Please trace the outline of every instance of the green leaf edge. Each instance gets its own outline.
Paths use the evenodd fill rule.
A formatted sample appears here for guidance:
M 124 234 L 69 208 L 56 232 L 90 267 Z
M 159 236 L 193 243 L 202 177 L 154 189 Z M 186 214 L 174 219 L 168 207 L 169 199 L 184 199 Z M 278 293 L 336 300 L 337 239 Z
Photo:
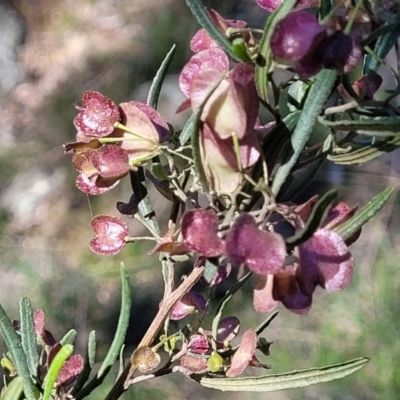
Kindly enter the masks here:
M 319 368 L 314 368 L 303 370 L 296 370 L 281 374 L 270 375 L 266 375 L 255 377 L 231 378 L 202 378 L 200 381 L 201 385 L 209 388 L 218 389 L 224 391 L 239 391 L 266 392 L 303 387 L 311 385 L 330 381 L 342 378 L 353 373 L 364 366 L 369 360 L 369 358 L 362 357 L 345 362 Z
M 299 245 L 303 243 L 312 237 L 314 233 L 319 227 L 325 218 L 328 212 L 330 207 L 336 198 L 338 193 L 337 189 L 333 189 L 329 191 L 322 197 L 319 200 L 313 208 L 311 214 L 308 219 L 304 227 L 299 232 L 292 236 L 286 239 L 286 243 L 292 248 Z
M 159 68 L 153 80 L 150 88 L 148 94 L 147 100 L 147 104 L 157 110 L 158 101 L 162 86 L 164 80 L 175 54 L 176 50 L 176 46 L 177 45 L 173 44 Z
M 194 121 L 196 117 L 195 114 L 192 114 L 188 119 L 185 124 L 181 132 L 179 137 L 179 141 L 181 146 L 185 145 L 186 143 L 191 137 L 192 132 L 193 128 Z
M 262 37 L 259 44 L 258 53 L 255 68 L 255 82 L 259 96 L 263 101 L 268 103 L 268 75 L 271 64 L 272 57 L 270 49 L 270 40 L 273 32 L 277 24 L 289 13 L 296 3 L 296 0 L 286 0 L 281 3 L 280 7 L 273 12 L 269 17 L 266 23 Z
M 225 52 L 233 59 L 239 62 L 243 61 L 234 53 L 231 44 L 226 38 L 215 26 L 209 16 L 206 9 L 201 0 L 186 0 L 187 5 L 196 19 L 200 26 L 205 29 L 212 39 L 216 41 Z
M 304 171 L 298 176 L 293 179 L 290 179 L 290 182 L 286 181 L 282 188 L 281 193 L 278 197 L 280 202 L 286 202 L 291 200 L 305 189 L 309 183 L 311 183 L 313 179 L 316 175 L 324 161 L 323 159 L 317 159 L 308 165 Z M 286 182 L 291 183 L 286 186 Z
M 24 385 L 23 378 L 19 376 L 17 376 L 8 384 L 6 388 L 4 388 L 1 395 L 0 400 L 18 400 L 22 394 Z
M 227 305 L 234 295 L 244 284 L 252 275 L 253 273 L 250 271 L 231 286 L 227 292 L 226 292 L 217 309 L 216 314 L 213 320 L 212 325 L 212 336 L 215 342 L 217 338 L 218 328 L 224 310 Z
M 24 384 L 24 393 L 26 397 L 26 400 L 37 400 L 33 388 L 33 383 L 30 376 L 29 368 L 27 363 L 26 356 L 23 350 L 21 341 L 5 311 L 0 303 L 0 331 L 3 338 L 5 342 L 7 348 L 15 365 L 18 375 L 22 377 Z
M 129 281 L 129 276 L 126 271 L 125 267 L 123 263 L 121 263 L 120 270 L 122 283 L 121 300 L 121 310 L 118 322 L 116 333 L 114 337 L 113 341 L 107 354 L 101 366 L 98 371 L 97 376 L 99 378 L 106 374 L 110 368 L 114 365 L 119 356 L 120 350 L 124 342 L 129 323 L 131 304 L 131 297 Z
M 400 117 L 386 117 L 388 118 L 376 119 L 352 120 L 330 121 L 321 119 L 320 122 L 329 128 L 336 130 L 349 131 L 354 131 L 363 134 L 371 136 L 393 136 L 400 135 Z
M 62 338 L 59 343 L 63 346 L 67 344 L 74 344 L 77 334 L 77 331 L 74 329 L 70 329 Z
M 281 187 L 290 173 L 292 168 L 296 163 L 313 130 L 316 121 L 330 93 L 336 78 L 336 74 L 335 71 L 324 69 L 318 73 L 306 99 L 304 104 L 304 108 L 301 113 L 296 127 L 291 137 L 291 141 L 293 149 L 293 153 L 287 162 L 283 164 L 279 167 L 274 179 L 271 190 L 276 197 Z
M 88 341 L 88 345 L 84 363 L 84 367 L 77 380 L 71 392 L 71 395 L 74 396 L 81 390 L 87 381 L 89 377 L 93 367 L 95 361 L 96 349 L 96 341 L 95 332 L 94 330 L 89 333 Z
M 345 165 L 362 164 L 378 157 L 382 155 L 393 151 L 400 147 L 400 138 L 398 135 L 387 140 L 357 149 L 346 153 L 334 155 L 328 155 L 327 159 L 337 164 L 341 165 Z
M 74 347 L 72 344 L 66 344 L 58 351 L 50 365 L 49 369 L 46 375 L 43 385 L 44 390 L 42 400 L 49 400 L 55 383 L 58 376 L 64 364 L 69 358 L 72 355 Z
M 385 205 L 394 189 L 394 187 L 388 187 L 377 195 L 373 197 L 373 199 L 363 207 L 351 218 L 347 221 L 336 228 L 334 230 L 345 240 L 352 236 L 355 233 L 367 222 L 374 216 L 376 215 L 381 208 Z
M 38 371 L 39 357 L 37 349 L 37 339 L 35 331 L 33 312 L 31 301 L 25 296 L 20 301 L 21 342 L 26 358 L 28 367 L 31 375 L 36 376 Z
M 124 263 L 120 263 L 120 271 L 122 284 L 121 295 L 121 309 L 116 332 L 113 341 L 105 358 L 96 375 L 82 391 L 76 395 L 76 400 L 80 400 L 88 395 L 97 387 L 101 384 L 119 356 L 120 350 L 124 344 L 125 338 L 129 323 L 131 304 L 131 294 L 129 280 L 129 276 L 126 271 Z
M 380 61 L 384 59 L 400 36 L 400 22 L 397 20 L 397 26 L 389 32 L 379 37 L 374 48 L 374 54 L 379 58 L 375 58 L 370 55 L 367 56 L 364 65 L 364 74 L 370 74 L 376 72 L 382 63 L 383 62 Z

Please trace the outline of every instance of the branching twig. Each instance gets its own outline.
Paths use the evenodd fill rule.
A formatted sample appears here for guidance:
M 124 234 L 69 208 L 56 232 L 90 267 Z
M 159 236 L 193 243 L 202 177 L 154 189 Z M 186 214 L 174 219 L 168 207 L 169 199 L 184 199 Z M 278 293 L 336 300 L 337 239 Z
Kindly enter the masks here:
M 175 291 L 172 292 L 168 297 L 163 299 L 158 312 L 138 346 L 138 348 L 150 346 L 159 331 L 172 308 L 196 283 L 204 272 L 204 267 L 195 267 L 192 271 Z M 106 400 L 116 400 L 133 384 L 137 382 L 132 378 L 136 370 L 136 366 L 129 363 L 120 376 L 112 389 L 105 399 Z

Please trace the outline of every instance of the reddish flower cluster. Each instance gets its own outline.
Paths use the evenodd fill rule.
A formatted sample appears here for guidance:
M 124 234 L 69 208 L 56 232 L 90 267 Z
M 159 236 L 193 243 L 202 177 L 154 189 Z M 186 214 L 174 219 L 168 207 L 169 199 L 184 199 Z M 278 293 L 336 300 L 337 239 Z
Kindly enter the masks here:
M 202 123 L 200 141 L 203 164 L 208 181 L 212 189 L 219 193 L 233 193 L 242 183 L 241 171 L 251 169 L 260 157 L 260 147 L 255 128 L 259 105 L 258 97 L 254 81 L 254 70 L 251 65 L 242 63 L 235 66 L 231 69 L 228 57 L 216 42 L 212 40 L 204 30 L 200 30 L 193 38 L 191 42 L 191 48 L 195 53 L 182 70 L 179 81 L 181 90 L 189 98 L 178 108 L 181 110 L 189 106 L 196 112 L 203 106 L 204 101 L 208 98 L 201 116 Z M 245 22 L 225 20 L 213 10 L 208 11 L 213 20 L 218 21 L 217 26 L 224 34 L 228 27 L 245 27 Z M 238 140 L 238 149 L 235 149 L 234 139 Z
M 317 230 L 311 238 L 297 247 L 292 255 L 287 254 L 285 240 L 280 234 L 259 229 L 254 218 L 248 214 L 241 214 L 234 222 L 228 231 L 221 236 L 218 232 L 218 217 L 214 212 L 205 210 L 192 210 L 185 213 L 182 219 L 182 229 L 183 243 L 188 249 L 206 257 L 221 257 L 221 260 L 227 259 L 236 265 L 245 265 L 258 276 L 254 296 L 254 304 L 257 311 L 264 312 L 270 311 L 280 301 L 290 310 L 296 313 L 305 313 L 309 310 L 312 300 L 312 295 L 317 285 L 329 291 L 342 290 L 349 282 L 352 274 L 353 266 L 352 258 L 343 239 L 332 229 L 347 220 L 355 212 L 342 203 L 338 203 L 331 211 L 321 229 Z M 309 205 L 307 209 L 299 207 L 299 213 L 304 213 L 303 217 L 308 218 L 310 209 Z
M 348 16 L 337 16 L 333 18 L 326 24 L 322 25 L 313 14 L 305 11 L 296 11 L 291 13 L 279 22 L 271 38 L 271 49 L 275 56 L 281 59 L 293 62 L 295 71 L 303 78 L 310 77 L 323 68 L 334 69 L 340 74 L 347 73 L 356 67 L 361 59 L 362 53 L 359 44 L 370 28 L 364 23 L 355 23 L 349 35 L 343 32 Z
M 110 190 L 125 176 L 138 165 L 142 164 L 159 153 L 160 144 L 169 138 L 169 127 L 156 110 L 146 104 L 134 101 L 123 103 L 118 106 L 110 99 L 98 92 L 88 91 L 82 94 L 83 107 L 75 106 L 80 111 L 74 120 L 74 124 L 77 129 L 76 142 L 66 144 L 65 148 L 68 153 L 74 153 L 73 163 L 79 174 L 76 180 L 77 187 L 85 193 L 93 195 L 100 195 Z
M 84 92 L 74 123 L 77 130 L 76 141 L 65 146 L 67 152 L 73 153 L 73 163 L 78 173 L 76 184 L 84 193 L 99 195 L 109 190 L 130 173 L 133 193 L 128 203 L 118 202 L 117 207 L 121 214 L 135 217 L 154 235 L 139 238 L 157 242 L 147 254 L 162 253 L 162 261 L 167 260 L 168 280 L 160 310 L 165 321 L 180 320 L 197 313 L 196 322 L 175 334 L 166 331 L 155 347 L 141 346 L 131 357 L 132 368 L 146 374 L 158 366 L 161 360 L 157 351 L 163 344 L 170 357 L 167 368 L 179 359 L 179 371 L 189 374 L 223 373 L 228 377 L 237 377 L 249 366 L 268 368 L 254 357 L 257 349 L 268 356 L 270 343 L 259 337 L 260 330 L 247 329 L 237 347 L 230 343 L 239 334 L 240 322 L 236 315 L 221 319 L 224 308 L 234 292 L 248 279 L 249 273 L 225 291 L 210 332 L 201 326 L 214 291 L 209 289 L 209 298 L 190 290 L 197 281 L 211 288 L 223 282 L 235 267 L 239 278 L 246 267 L 255 275 L 253 302 L 256 311 L 269 312 L 279 303 L 294 313 L 304 314 L 309 311 L 317 287 L 330 291 L 342 290 L 349 284 L 353 271 L 353 261 L 348 247 L 358 236 L 359 222 L 352 221 L 344 239 L 338 234 L 340 225 L 353 216 L 356 210 L 342 203 L 329 207 L 334 196 L 332 191 L 319 201 L 316 195 L 300 206 L 281 202 L 282 195 L 288 198 L 303 180 L 302 167 L 337 151 L 346 140 L 352 141 L 357 130 L 337 141 L 329 132 L 328 111 L 336 113 L 339 107 L 329 107 L 323 116 L 319 115 L 327 104 L 342 104 L 331 96 L 327 102 L 328 93 L 335 91 L 340 99 L 353 95 L 357 100 L 372 99 L 381 82 L 380 76 L 368 70 L 352 84 L 343 78 L 341 87 L 332 72 L 321 74 L 330 77 L 329 89 L 316 100 L 305 90 L 321 87 L 321 82 L 299 82 L 326 68 L 345 75 L 357 66 L 362 56 L 361 43 L 368 43 L 376 37 L 364 41 L 371 28 L 370 14 L 358 8 L 347 10 L 341 4 L 331 10 L 322 23 L 316 16 L 315 10 L 303 10 L 320 4 L 315 0 L 299 0 L 285 18 L 266 25 L 275 27 L 273 33 L 266 30 L 259 46 L 257 30 L 250 30 L 244 21 L 225 20 L 214 10 L 208 9 L 208 21 L 202 8 L 200 21 L 211 23 L 226 38 L 217 42 L 202 28 L 196 33 L 189 44 L 193 54 L 180 73 L 179 86 L 186 98 L 177 111 L 191 108 L 193 115 L 181 132 L 171 129 L 154 108 L 134 100 L 117 105 L 99 92 Z M 115 255 L 136 238 L 129 237 L 128 225 L 119 218 L 99 214 L 90 222 L 96 235 L 90 242 L 90 250 L 101 255 Z M 146 192 L 145 178 L 172 204 L 167 232 L 161 237 L 151 202 L 152 194 Z M 173 262 L 183 255 L 189 258 L 194 252 L 197 257 L 192 275 L 177 288 L 173 287 Z M 44 316 L 39 313 L 35 318 L 38 335 L 49 350 L 47 360 L 48 366 L 60 347 L 44 329 Z M 71 356 L 58 379 L 61 386 L 75 379 L 82 369 L 81 356 Z M 283 0 L 255 0 L 260 7 L 271 12 L 283 4 Z M 171 51 L 153 83 L 150 98 L 160 87 Z M 261 101 L 273 121 L 263 127 L 258 118 Z M 298 73 L 282 74 L 284 82 L 272 68 L 282 66 Z M 321 126 L 321 132 L 310 131 L 317 125 Z M 263 45 L 270 37 L 270 49 Z M 308 127 L 304 122 L 308 115 L 311 121 Z M 171 292 L 174 297 L 174 304 L 168 301 Z M 276 60 L 270 62 L 270 50 Z M 180 349 L 175 346 L 180 340 L 183 344 Z M 324 6 L 319 15 L 328 12 Z M 149 161 L 149 168 L 142 168 Z

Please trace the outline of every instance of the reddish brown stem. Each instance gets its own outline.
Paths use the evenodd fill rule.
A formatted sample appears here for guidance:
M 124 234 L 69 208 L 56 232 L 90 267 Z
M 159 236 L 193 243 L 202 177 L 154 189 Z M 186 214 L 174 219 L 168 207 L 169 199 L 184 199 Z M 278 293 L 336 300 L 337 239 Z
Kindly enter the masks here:
M 164 298 L 159 310 L 147 331 L 138 346 L 138 348 L 143 347 L 150 346 L 154 340 L 157 334 L 163 325 L 165 320 L 175 304 L 194 286 L 204 272 L 204 267 L 196 267 L 184 280 L 179 287 L 166 298 Z M 136 366 L 129 363 L 120 376 L 112 389 L 105 399 L 106 400 L 117 400 L 135 381 L 131 379 L 136 370 Z

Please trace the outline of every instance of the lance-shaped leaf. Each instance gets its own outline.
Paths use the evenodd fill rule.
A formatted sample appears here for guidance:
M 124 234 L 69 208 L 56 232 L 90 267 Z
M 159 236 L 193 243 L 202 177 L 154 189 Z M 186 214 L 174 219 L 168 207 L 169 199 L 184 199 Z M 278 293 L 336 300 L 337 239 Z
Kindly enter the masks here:
M 293 153 L 287 161 L 280 166 L 275 176 L 272 187 L 272 191 L 276 197 L 281 187 L 285 182 L 295 164 L 309 139 L 318 116 L 322 109 L 331 91 L 336 77 L 336 72 L 329 70 L 323 70 L 316 75 L 315 83 L 312 86 L 305 102 L 303 111 L 302 111 L 296 127 L 291 138 L 291 144 L 293 149 Z
M 342 165 L 349 165 L 360 164 L 365 163 L 380 156 L 393 151 L 400 147 L 400 136 L 395 136 L 386 140 L 378 141 L 370 145 L 361 147 L 361 148 L 351 150 L 341 154 L 332 154 L 327 156 L 327 159 L 337 164 Z
M 66 333 L 60 341 L 60 343 L 62 346 L 68 344 L 74 344 L 75 339 L 77 335 L 77 331 L 75 329 L 71 329 Z
M 215 341 L 217 341 L 218 334 L 218 330 L 220 326 L 221 319 L 225 308 L 234 295 L 244 284 L 252 275 L 251 271 L 241 278 L 234 284 L 229 288 L 218 307 L 213 320 L 212 325 L 212 335 Z
M 6 313 L 2 306 L 0 304 L 0 330 L 1 334 L 10 353 L 13 361 L 18 373 L 18 375 L 22 377 L 24 384 L 24 393 L 27 400 L 35 400 L 36 398 L 33 388 L 33 383 L 30 376 L 30 373 L 26 357 L 22 347 L 21 341 Z
M 1 393 L 0 400 L 16 400 L 20 398 L 23 391 L 24 384 L 23 381 L 22 377 L 18 376 L 17 376 L 5 387 L 3 388 Z
M 380 193 L 373 198 L 370 202 L 363 207 L 351 218 L 347 221 L 336 228 L 334 230 L 345 240 L 353 235 L 367 222 L 385 205 L 394 189 L 393 187 L 388 187 Z
M 38 371 L 39 356 L 37 350 L 37 341 L 36 337 L 32 306 L 30 301 L 27 297 L 23 297 L 20 303 L 21 335 L 22 346 L 25 353 L 28 365 L 31 375 L 36 376 Z
M 79 400 L 87 396 L 97 387 L 101 384 L 119 356 L 121 347 L 123 346 L 129 322 L 131 303 L 131 298 L 129 282 L 129 277 L 126 272 L 124 264 L 121 262 L 120 270 L 122 283 L 121 304 L 121 309 L 116 331 L 113 341 L 102 364 L 99 369 L 96 375 L 85 388 L 76 395 L 76 399 Z
M 288 389 L 303 387 L 342 378 L 353 373 L 364 366 L 370 360 L 367 358 L 360 358 L 342 363 L 319 368 L 314 368 L 305 370 L 293 371 L 282 374 L 260 376 L 256 377 L 232 378 L 202 378 L 200 382 L 202 386 L 210 388 L 217 389 L 224 391 L 239 391 L 262 392 L 267 392 Z
M 385 118 L 372 118 L 357 120 L 350 120 L 330 121 L 326 120 L 320 121 L 325 125 L 330 128 L 334 130 L 351 131 L 370 136 L 396 136 L 400 135 L 400 117 L 387 117 Z
M 147 104 L 155 109 L 157 109 L 158 100 L 161 90 L 164 79 L 168 72 L 169 66 L 170 66 L 176 51 L 176 45 L 174 44 L 169 51 L 166 56 L 159 68 L 152 82 L 148 95 L 147 100 Z
M 255 73 L 255 80 L 258 93 L 262 100 L 267 103 L 271 103 L 268 94 L 269 85 L 268 82 L 268 74 L 270 71 L 272 60 L 272 56 L 270 42 L 271 37 L 278 23 L 289 13 L 296 3 L 296 0 L 285 0 L 280 6 L 268 19 L 259 45 L 258 56 L 257 54 Z
M 230 43 L 224 35 L 217 28 L 213 23 L 208 13 L 201 0 L 186 0 L 187 5 L 197 20 L 200 25 L 205 29 L 212 39 L 213 39 L 220 45 L 222 49 L 226 52 L 235 60 L 240 62 L 241 61 L 236 55 L 233 51 Z
M 55 383 L 59 375 L 61 370 L 68 359 L 69 359 L 73 352 L 73 345 L 68 344 L 61 347 L 55 356 L 51 363 L 46 375 L 43 385 L 44 390 L 43 395 L 43 400 L 49 400 Z
M 370 74 L 376 72 L 384 59 L 388 53 L 393 47 L 397 41 L 400 36 L 400 25 L 397 19 L 395 26 L 393 26 L 391 30 L 382 36 L 378 38 L 374 48 L 374 56 L 370 55 L 367 56 L 364 66 L 364 73 Z
M 89 335 L 87 352 L 84 363 L 83 369 L 76 382 L 71 393 L 73 397 L 81 390 L 88 379 L 92 370 L 95 361 L 96 349 L 96 342 L 95 331 L 91 331 Z
M 333 189 L 325 194 L 317 203 L 313 208 L 310 216 L 307 220 L 307 222 L 303 229 L 302 229 L 293 236 L 286 239 L 287 244 L 293 247 L 298 245 L 306 241 L 311 238 L 314 233 L 322 223 L 328 212 L 337 195 L 337 190 Z

